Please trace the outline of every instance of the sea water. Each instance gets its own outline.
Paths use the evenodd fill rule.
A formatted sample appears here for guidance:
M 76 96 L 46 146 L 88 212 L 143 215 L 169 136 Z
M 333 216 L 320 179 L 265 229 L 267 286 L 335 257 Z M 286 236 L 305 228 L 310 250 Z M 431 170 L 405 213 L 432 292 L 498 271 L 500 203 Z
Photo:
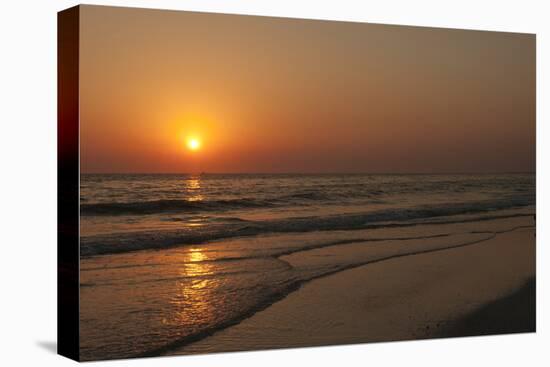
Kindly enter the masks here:
M 512 229 L 534 216 L 535 194 L 535 174 L 464 175 L 382 175 L 336 174 L 301 175 L 289 174 L 83 174 L 81 178 L 80 202 L 81 306 L 81 351 L 83 359 L 116 358 L 169 353 L 174 348 L 181 348 L 238 322 L 284 297 L 308 281 L 340 271 L 393 257 L 477 243 L 490 238 L 498 232 Z

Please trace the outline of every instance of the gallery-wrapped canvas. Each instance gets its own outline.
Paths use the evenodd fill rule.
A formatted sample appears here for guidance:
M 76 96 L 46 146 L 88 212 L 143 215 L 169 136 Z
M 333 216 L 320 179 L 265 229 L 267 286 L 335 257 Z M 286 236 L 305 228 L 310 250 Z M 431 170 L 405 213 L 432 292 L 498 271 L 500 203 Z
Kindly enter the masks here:
M 58 351 L 62 355 L 82 361 L 464 336 L 535 332 L 535 35 L 511 33 L 81 5 L 58 13 Z

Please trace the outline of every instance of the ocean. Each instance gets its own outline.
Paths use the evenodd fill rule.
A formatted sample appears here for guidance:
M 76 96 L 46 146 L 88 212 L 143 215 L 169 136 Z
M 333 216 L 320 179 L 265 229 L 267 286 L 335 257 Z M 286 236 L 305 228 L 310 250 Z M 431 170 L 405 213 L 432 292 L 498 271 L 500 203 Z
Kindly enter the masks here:
M 167 354 L 237 323 L 281 299 L 308 281 L 344 270 L 393 257 L 477 243 L 490 238 L 500 231 L 510 230 L 535 214 L 535 174 L 456 175 L 276 174 L 82 174 L 80 187 L 81 323 L 81 351 L 83 359 L 112 358 Z

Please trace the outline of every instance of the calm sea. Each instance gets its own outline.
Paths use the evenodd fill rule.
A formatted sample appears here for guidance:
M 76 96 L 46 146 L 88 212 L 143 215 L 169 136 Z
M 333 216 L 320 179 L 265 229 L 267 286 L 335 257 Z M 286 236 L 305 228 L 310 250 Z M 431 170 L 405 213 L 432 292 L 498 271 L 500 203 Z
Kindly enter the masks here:
M 530 174 L 486 175 L 300 175 L 220 174 L 185 175 L 143 174 L 136 175 L 118 174 L 90 174 L 81 176 L 81 255 L 85 256 L 204 242 L 226 238 L 272 233 L 346 230 L 434 220 L 451 220 L 456 215 L 477 214 L 489 215 L 497 210 L 535 205 L 535 176 Z
M 305 282 L 343 270 L 398 256 L 478 243 L 494 237 L 497 233 L 527 224 L 532 226 L 535 209 L 535 174 L 471 175 L 275 175 L 245 174 L 160 175 L 90 174 L 81 176 L 81 276 L 80 311 L 81 351 L 83 359 L 114 358 L 165 354 L 206 337 L 216 331 L 237 323 L 295 290 Z

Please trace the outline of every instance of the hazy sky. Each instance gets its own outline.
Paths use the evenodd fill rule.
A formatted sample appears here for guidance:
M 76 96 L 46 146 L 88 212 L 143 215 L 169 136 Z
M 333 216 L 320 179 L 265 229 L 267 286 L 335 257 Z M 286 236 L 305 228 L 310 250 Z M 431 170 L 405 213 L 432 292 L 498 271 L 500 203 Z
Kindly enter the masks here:
M 535 35 L 379 25 L 368 24 L 88 6 L 81 8 L 81 38 L 80 63 L 81 172 L 478 172 L 535 171 Z M 202 141 L 198 151 L 188 150 L 184 141 L 192 136 Z

